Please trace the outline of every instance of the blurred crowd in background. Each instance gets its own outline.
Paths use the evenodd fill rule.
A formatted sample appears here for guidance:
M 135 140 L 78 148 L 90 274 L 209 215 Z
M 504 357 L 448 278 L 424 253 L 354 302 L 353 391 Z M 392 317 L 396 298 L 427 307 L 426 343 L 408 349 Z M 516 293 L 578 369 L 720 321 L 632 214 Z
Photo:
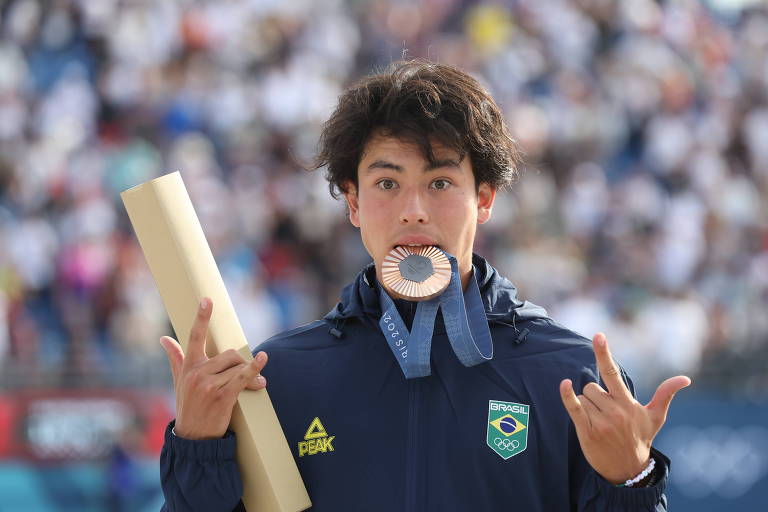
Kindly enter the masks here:
M 10 0 L 0 5 L 0 384 L 11 388 L 167 385 L 170 373 L 158 337 L 173 333 L 119 197 L 120 191 L 176 169 L 182 174 L 247 335 L 253 346 L 279 331 L 317 318 L 335 306 L 340 290 L 369 259 L 340 202 L 330 198 L 322 170 L 307 173 L 320 131 L 340 92 L 354 80 L 402 58 L 424 57 L 469 71 L 492 92 L 526 156 L 519 181 L 497 199 L 492 221 L 480 228 L 476 249 L 515 283 L 524 297 L 547 308 L 553 319 L 585 335 L 605 331 L 615 355 L 637 381 L 655 386 L 661 377 L 687 372 L 700 387 L 756 397 L 768 390 L 768 94 L 768 9 L 758 1 L 514 0 L 481 3 L 464 0 L 398 1 L 221 0 L 216 2 L 152 0 Z

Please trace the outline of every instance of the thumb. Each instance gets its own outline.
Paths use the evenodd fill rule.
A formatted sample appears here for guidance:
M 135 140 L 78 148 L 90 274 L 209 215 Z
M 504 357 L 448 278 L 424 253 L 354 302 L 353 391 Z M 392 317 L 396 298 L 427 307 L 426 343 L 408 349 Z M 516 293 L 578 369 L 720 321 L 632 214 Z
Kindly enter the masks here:
M 160 337 L 160 342 L 167 355 L 174 383 L 174 388 L 177 381 L 177 378 L 180 373 L 184 359 L 184 354 L 178 342 L 167 336 Z
M 671 402 L 677 392 L 691 384 L 691 379 L 686 376 L 677 376 L 668 379 L 660 384 L 650 402 L 646 405 L 646 409 L 651 413 L 659 427 L 663 424 L 666 419 L 667 413 Z

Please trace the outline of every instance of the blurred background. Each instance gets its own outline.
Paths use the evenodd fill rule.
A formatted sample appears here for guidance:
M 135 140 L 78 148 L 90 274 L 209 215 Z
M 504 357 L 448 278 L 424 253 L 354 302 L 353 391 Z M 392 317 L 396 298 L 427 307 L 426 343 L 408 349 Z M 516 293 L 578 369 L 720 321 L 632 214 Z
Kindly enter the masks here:
M 120 191 L 176 169 L 182 173 L 248 338 L 253 347 L 276 332 L 318 318 L 333 307 L 341 289 L 369 260 L 340 203 L 330 198 L 322 173 L 302 170 L 313 156 L 321 127 L 345 85 L 400 58 L 423 57 L 461 67 L 482 81 L 501 107 L 527 159 L 520 181 L 498 198 L 492 221 L 480 228 L 476 249 L 515 283 L 524 297 L 547 308 L 554 319 L 587 336 L 604 330 L 619 361 L 630 371 L 645 402 L 662 378 L 682 372 L 693 377 L 694 387 L 679 394 L 656 444 L 674 459 L 668 495 L 673 510 L 764 510 L 768 477 L 768 7 L 758 0 L 665 1 L 637 0 L 400 1 L 156 0 L 9 0 L 0 3 L 0 491 L 0 511 L 159 510 L 158 460 L 164 426 L 174 413 L 170 374 L 158 337 L 173 333 L 119 197 Z

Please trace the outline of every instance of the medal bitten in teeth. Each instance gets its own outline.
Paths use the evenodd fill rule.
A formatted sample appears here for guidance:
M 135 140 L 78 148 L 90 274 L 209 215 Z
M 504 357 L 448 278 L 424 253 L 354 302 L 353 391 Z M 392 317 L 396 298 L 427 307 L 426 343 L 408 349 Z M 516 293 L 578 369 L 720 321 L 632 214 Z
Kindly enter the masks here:
M 397 246 L 385 257 L 382 263 L 382 281 L 385 286 L 400 298 L 417 301 L 428 300 L 442 293 L 449 284 L 451 276 L 451 269 L 449 260 L 441 250 L 433 246 Z

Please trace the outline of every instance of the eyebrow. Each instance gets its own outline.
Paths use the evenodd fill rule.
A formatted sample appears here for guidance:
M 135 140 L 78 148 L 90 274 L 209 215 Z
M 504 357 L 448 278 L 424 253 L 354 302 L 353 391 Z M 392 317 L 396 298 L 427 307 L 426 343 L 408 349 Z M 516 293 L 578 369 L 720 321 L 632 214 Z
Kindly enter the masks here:
M 371 172 L 377 169 L 388 169 L 393 170 L 399 173 L 403 173 L 403 167 L 394 163 L 381 159 L 377 159 L 367 167 L 367 171 Z M 433 165 L 428 164 L 424 170 L 426 172 L 441 168 L 459 168 L 459 162 L 453 159 L 447 158 L 449 159 L 436 160 Z

